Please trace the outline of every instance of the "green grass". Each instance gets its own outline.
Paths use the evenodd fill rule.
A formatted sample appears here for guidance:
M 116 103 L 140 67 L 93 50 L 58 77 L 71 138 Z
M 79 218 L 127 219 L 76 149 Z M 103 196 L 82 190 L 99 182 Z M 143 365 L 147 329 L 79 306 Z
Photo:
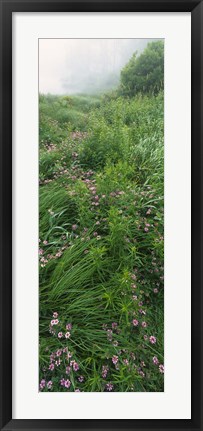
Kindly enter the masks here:
M 164 166 L 163 93 L 156 96 L 138 96 L 131 99 L 117 97 L 113 93 L 105 96 L 40 96 L 40 159 L 39 168 L 40 184 L 39 207 L 40 253 L 39 262 L 40 298 L 40 374 L 41 390 L 46 391 L 117 391 L 158 392 L 164 390 L 164 375 L 160 366 L 164 363 L 164 305 L 163 272 L 164 252 L 163 235 L 164 199 Z M 51 326 L 54 311 L 58 313 L 58 324 Z M 70 331 L 65 328 L 67 324 L 72 324 Z M 152 361 L 155 356 L 158 361 L 157 365 Z

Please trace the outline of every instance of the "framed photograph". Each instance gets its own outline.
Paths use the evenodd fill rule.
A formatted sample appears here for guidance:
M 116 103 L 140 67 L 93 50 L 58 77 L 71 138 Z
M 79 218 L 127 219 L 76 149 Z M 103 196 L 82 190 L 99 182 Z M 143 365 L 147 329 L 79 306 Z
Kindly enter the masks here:
M 15 1 L 1 0 L 1 160 L 1 399 L 1 430 L 28 429 L 144 429 L 202 430 L 202 318 L 201 272 L 202 246 L 202 55 L 202 30 L 203 6 L 200 0 L 107 2 L 91 1 Z

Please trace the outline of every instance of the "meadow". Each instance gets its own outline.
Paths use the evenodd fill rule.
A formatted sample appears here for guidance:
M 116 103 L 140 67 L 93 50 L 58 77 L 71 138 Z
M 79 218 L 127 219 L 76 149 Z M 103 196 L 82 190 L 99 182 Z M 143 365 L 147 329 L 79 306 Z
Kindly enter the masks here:
M 159 392 L 164 390 L 164 177 L 164 94 L 161 90 L 148 94 L 138 93 L 131 97 L 118 91 L 113 91 L 105 94 L 68 96 L 40 95 L 39 100 L 40 123 L 39 128 L 39 321 L 39 385 L 40 391 L 83 392 Z

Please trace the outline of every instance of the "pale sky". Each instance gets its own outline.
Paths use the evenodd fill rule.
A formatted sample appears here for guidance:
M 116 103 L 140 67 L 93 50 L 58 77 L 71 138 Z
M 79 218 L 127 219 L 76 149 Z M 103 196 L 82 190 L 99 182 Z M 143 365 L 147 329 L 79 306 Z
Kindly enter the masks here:
M 111 88 L 113 84 L 116 85 L 119 79 L 120 69 L 124 66 L 135 51 L 141 52 L 150 40 L 148 39 L 39 39 L 39 89 L 40 93 L 65 94 L 70 94 L 84 92 L 96 92 L 101 89 Z

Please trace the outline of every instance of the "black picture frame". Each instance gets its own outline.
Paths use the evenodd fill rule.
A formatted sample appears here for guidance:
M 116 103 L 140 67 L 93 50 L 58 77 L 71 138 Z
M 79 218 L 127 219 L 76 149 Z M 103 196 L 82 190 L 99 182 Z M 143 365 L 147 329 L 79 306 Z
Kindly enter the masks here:
M 98 429 L 102 430 L 121 429 L 149 430 L 153 429 L 170 430 L 203 430 L 202 365 L 203 331 L 202 326 L 201 311 L 203 314 L 202 299 L 202 243 L 202 205 L 203 153 L 202 149 L 203 137 L 203 120 L 202 116 L 203 94 L 203 2 L 199 0 L 150 0 L 104 1 L 30 0 L 0 0 L 1 56 L 1 116 L 1 131 L 0 150 L 1 176 L 0 199 L 1 212 L 0 233 L 0 264 L 1 284 L 0 288 L 1 320 L 1 358 L 0 362 L 1 392 L 1 430 L 56 430 L 65 429 L 69 430 Z M 191 284 L 192 292 L 192 418 L 188 420 L 183 419 L 157 420 L 120 420 L 116 419 L 108 420 L 84 420 L 80 419 L 72 420 L 16 420 L 12 419 L 12 12 L 67 12 L 77 12 L 191 12 L 192 30 L 191 48 L 192 52 L 192 163 L 192 276 Z M 180 357 L 180 361 L 185 359 Z

